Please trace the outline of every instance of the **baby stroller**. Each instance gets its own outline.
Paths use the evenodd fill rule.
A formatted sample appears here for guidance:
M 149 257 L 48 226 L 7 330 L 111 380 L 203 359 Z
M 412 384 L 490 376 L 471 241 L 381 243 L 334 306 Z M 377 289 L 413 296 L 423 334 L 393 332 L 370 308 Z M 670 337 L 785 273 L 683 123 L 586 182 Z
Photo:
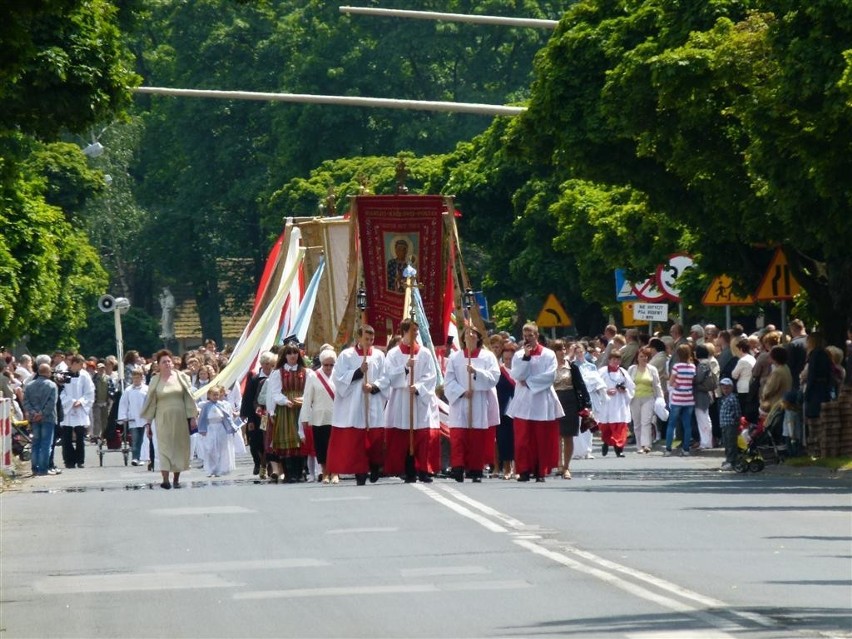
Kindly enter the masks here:
M 738 440 L 739 451 L 732 468 L 739 473 L 751 472 L 755 473 L 763 470 L 767 462 L 783 463 L 786 453 L 786 445 L 777 442 L 782 442 L 783 412 L 774 410 L 763 420 L 759 420 L 757 424 L 750 423 L 745 416 L 741 418 Z
M 118 393 L 109 412 L 106 429 L 102 436 L 97 441 L 97 453 L 99 457 L 99 465 L 103 467 L 103 459 L 106 452 L 120 452 L 123 456 L 124 465 L 127 467 L 131 450 L 128 440 L 127 423 L 124 421 L 119 422 L 117 418 L 120 393 Z
M 13 455 L 18 456 L 21 461 L 30 461 L 32 453 L 32 438 L 29 432 L 29 421 L 12 421 L 12 451 Z

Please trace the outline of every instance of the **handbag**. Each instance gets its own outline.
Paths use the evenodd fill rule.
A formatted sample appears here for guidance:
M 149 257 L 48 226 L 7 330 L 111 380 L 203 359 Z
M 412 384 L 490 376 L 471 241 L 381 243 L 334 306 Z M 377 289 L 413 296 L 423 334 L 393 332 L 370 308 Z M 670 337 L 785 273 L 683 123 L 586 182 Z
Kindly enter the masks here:
M 580 432 L 584 433 L 588 431 L 595 432 L 599 430 L 598 424 L 594 417 L 590 413 L 582 416 L 581 415 Z

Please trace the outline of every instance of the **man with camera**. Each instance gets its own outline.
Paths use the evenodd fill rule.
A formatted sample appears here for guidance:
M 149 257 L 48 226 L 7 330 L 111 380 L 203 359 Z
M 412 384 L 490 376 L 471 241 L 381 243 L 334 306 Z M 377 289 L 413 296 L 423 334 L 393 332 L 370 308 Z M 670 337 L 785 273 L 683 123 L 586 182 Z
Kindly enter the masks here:
M 67 468 L 83 468 L 85 461 L 85 443 L 87 431 L 90 425 L 90 413 L 95 397 L 95 390 L 93 381 L 87 373 L 81 371 L 86 361 L 80 354 L 72 356 L 69 371 L 63 379 L 64 383 L 61 397 L 64 416 L 62 423 L 63 460 Z
M 35 376 L 24 388 L 24 413 L 29 422 L 32 435 L 32 470 L 34 475 L 48 475 L 51 445 L 53 441 L 56 424 L 57 386 L 51 379 L 51 370 L 49 364 L 43 363 L 38 368 Z

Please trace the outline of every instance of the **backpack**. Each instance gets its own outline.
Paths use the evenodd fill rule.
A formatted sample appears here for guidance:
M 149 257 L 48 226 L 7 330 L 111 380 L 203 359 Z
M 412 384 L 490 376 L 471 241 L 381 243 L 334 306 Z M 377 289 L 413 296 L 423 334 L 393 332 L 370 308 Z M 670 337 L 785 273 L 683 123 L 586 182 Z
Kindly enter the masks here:
M 696 374 L 693 381 L 693 388 L 698 391 L 711 392 L 717 388 L 718 381 L 716 375 L 713 373 L 708 364 L 701 362 L 699 362 L 697 366 Z

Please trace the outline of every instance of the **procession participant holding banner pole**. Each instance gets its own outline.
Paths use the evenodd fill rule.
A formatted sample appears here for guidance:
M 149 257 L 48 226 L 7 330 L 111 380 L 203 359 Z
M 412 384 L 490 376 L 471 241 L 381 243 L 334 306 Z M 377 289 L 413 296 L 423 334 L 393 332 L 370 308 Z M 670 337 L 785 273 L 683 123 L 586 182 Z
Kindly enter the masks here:
M 332 484 L 339 483 L 339 474 L 355 474 L 357 485 L 365 485 L 369 473 L 371 481 L 377 481 L 384 454 L 384 405 L 387 393 L 387 381 L 385 377 L 385 355 L 373 346 L 375 332 L 372 326 L 365 324 L 357 329 L 357 345 L 346 349 L 339 355 L 332 373 L 335 393 L 332 420 L 332 426 L 327 458 L 327 469 Z
M 450 406 L 448 421 L 450 432 L 452 475 L 457 482 L 463 482 L 465 473 L 476 483 L 481 482 L 487 455 L 491 455 L 495 445 L 496 427 L 500 420 L 499 407 L 496 389 L 501 373 L 496 357 L 492 352 L 482 347 L 482 336 L 476 328 L 470 326 L 465 329 L 464 351 L 454 351 L 448 362 L 444 386 L 444 391 Z M 467 377 L 466 383 L 462 382 Z
M 430 429 L 438 428 L 439 418 L 436 393 L 437 373 L 432 357 L 416 341 L 418 324 L 414 317 L 414 303 L 412 298 L 411 315 L 400 323 L 402 341 L 387 354 L 385 371 L 390 387 L 388 402 L 385 413 L 386 437 L 387 447 L 385 465 L 385 475 L 404 475 L 406 482 L 420 481 L 426 483 L 431 482 L 429 460 L 432 440 Z M 410 267 L 407 271 L 407 285 L 409 294 L 415 285 L 414 279 L 415 270 Z

